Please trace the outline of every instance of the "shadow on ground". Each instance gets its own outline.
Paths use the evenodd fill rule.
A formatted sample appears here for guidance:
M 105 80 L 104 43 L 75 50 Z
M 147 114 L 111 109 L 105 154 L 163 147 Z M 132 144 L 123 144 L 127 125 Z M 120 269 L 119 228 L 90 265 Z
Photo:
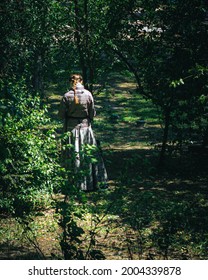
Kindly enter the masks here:
M 158 169 L 158 152 L 153 145 L 161 142 L 162 131 L 159 122 L 159 113 L 151 104 L 132 91 L 134 85 L 130 85 L 131 91 L 127 80 L 122 85 L 114 80 L 115 91 L 110 88 L 103 94 L 95 95 L 95 100 L 97 112 L 97 116 L 93 124 L 93 128 L 97 139 L 99 139 L 103 148 L 103 154 L 109 177 L 109 189 L 97 192 L 87 193 L 87 210 L 96 222 L 94 248 L 102 251 L 106 259 L 208 259 L 208 214 L 207 155 L 184 154 L 167 156 L 163 169 Z M 0 247 L 5 259 L 39 259 L 39 256 L 32 252 L 28 252 L 25 248 L 4 243 Z M 54 92 L 48 96 L 49 113 L 53 120 L 57 121 L 57 115 L 61 94 Z M 88 232 L 92 222 L 86 218 L 84 229 Z M 3 256 L 0 253 L 0 260 Z
M 111 86 L 104 94 L 95 95 L 95 101 L 97 112 L 97 116 L 93 124 L 93 128 L 97 139 L 99 139 L 103 148 L 103 154 L 110 181 L 109 189 L 105 191 L 95 192 L 87 194 L 88 202 L 88 210 L 94 217 L 98 217 L 98 224 L 95 248 L 102 251 L 107 259 L 208 259 L 208 216 L 207 155 L 184 154 L 167 156 L 163 170 L 158 168 L 158 150 L 155 150 L 153 144 L 161 143 L 162 133 L 159 123 L 159 113 L 156 108 L 136 93 L 133 89 L 134 85 L 130 85 L 131 91 L 130 93 L 127 80 L 122 85 L 114 80 L 114 91 Z M 56 118 L 60 96 L 50 97 L 51 115 Z
M 22 246 L 18 246 L 12 245 L 8 243 L 4 243 L 0 245 L 0 260 L 37 260 L 42 258 L 40 256 L 36 251 L 32 252 L 31 251 L 31 250 L 27 248 Z
M 111 250 L 104 250 L 107 258 L 120 258 L 135 259 L 207 259 L 208 238 L 208 191 L 206 170 L 207 170 L 206 160 L 203 156 L 197 159 L 187 155 L 180 159 L 176 158 L 167 159 L 167 166 L 162 170 L 157 170 L 157 156 L 154 150 L 150 150 L 136 149 L 138 150 L 116 151 L 111 151 L 111 155 L 108 156 L 109 161 L 107 164 L 112 185 L 107 192 L 94 193 L 88 196 L 92 204 L 91 212 L 100 215 L 106 214 L 105 227 L 109 227 L 108 239 L 104 240 L 100 237 L 99 243 L 106 242 Z M 117 243 L 113 238 L 115 234 L 122 237 Z M 177 166 L 174 170 L 170 166 Z M 115 242 L 113 247 L 111 239 Z M 182 168 L 185 164 L 188 168 Z M 116 180 L 117 185 L 113 184 Z

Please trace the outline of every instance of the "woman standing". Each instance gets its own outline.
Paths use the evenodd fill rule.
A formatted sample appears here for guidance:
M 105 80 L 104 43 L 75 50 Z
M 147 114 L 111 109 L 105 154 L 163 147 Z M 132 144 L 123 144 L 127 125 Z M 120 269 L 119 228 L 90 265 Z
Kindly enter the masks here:
M 71 131 L 69 138 L 68 144 L 72 144 L 74 148 L 75 158 L 74 162 L 75 172 L 84 171 L 81 169 L 87 169 L 87 173 L 82 173 L 85 175 L 80 176 L 78 184 L 81 189 L 86 191 L 93 190 L 107 186 L 107 173 L 104 164 L 103 160 L 100 153 L 91 127 L 91 123 L 95 115 L 94 101 L 92 95 L 89 91 L 85 89 L 82 83 L 82 76 L 78 74 L 72 74 L 70 80 L 72 88 L 69 92 L 65 93 L 61 101 L 59 115 L 64 121 L 64 131 Z M 91 161 L 89 155 L 88 158 L 84 152 L 85 148 L 90 146 L 95 153 L 96 150 L 96 159 L 93 161 Z M 72 152 L 72 150 L 69 150 L 69 157 Z

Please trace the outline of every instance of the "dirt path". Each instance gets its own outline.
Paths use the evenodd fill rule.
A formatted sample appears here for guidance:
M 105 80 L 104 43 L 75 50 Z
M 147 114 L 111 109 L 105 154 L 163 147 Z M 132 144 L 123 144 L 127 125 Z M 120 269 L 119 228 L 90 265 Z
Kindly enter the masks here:
M 107 191 L 87 193 L 87 212 L 84 220 L 80 223 L 85 232 L 81 249 L 86 251 L 89 245 L 92 231 L 95 232 L 93 249 L 106 259 L 207 259 L 208 237 L 208 219 L 207 215 L 208 207 L 207 180 L 206 165 L 203 158 L 193 158 L 188 155 L 183 157 L 171 157 L 167 159 L 165 169 L 161 172 L 156 169 L 158 154 L 153 145 L 161 141 L 161 131 L 157 109 L 149 102 L 136 93 L 134 83 L 114 77 L 106 88 L 94 94 L 97 115 L 93 123 L 93 128 L 96 138 L 100 140 L 109 177 L 110 186 Z M 45 211 L 45 215 L 36 220 L 33 227 L 38 229 L 37 242 L 46 258 L 51 258 L 52 253 L 55 259 L 60 253 L 58 235 L 59 231 L 54 213 L 50 209 Z M 7 259 L 24 258 L 34 259 L 41 257 L 24 237 L 20 238 L 21 230 L 17 224 L 13 224 L 13 233 L 5 238 L 1 248 L 5 252 L 3 259 L 7 255 Z M 49 111 L 52 119 L 56 120 L 60 99 L 62 94 L 51 88 L 48 93 Z M 4 222 L 4 227 L 11 225 L 15 221 L 10 221 L 6 226 Z M 61 122 L 57 133 L 61 132 Z M 6 232 L 6 228 L 0 229 Z
M 101 143 L 111 186 L 106 192 L 89 194 L 88 201 L 90 211 L 83 226 L 86 231 L 85 244 L 89 242 L 89 233 L 92 229 L 94 220 L 101 219 L 96 228 L 96 240 L 94 249 L 102 252 L 106 259 L 183 259 L 203 258 L 206 250 L 205 242 L 201 249 L 197 247 L 206 235 L 207 227 L 205 222 L 206 218 L 202 215 L 207 207 L 207 187 L 206 178 L 200 170 L 195 169 L 194 177 L 191 169 L 196 163 L 191 159 L 184 170 L 181 169 L 182 160 L 188 160 L 180 158 L 179 161 L 168 162 L 166 172 L 158 173 L 156 169 L 158 156 L 153 145 L 161 141 L 161 130 L 157 109 L 149 102 L 136 93 L 135 89 L 136 85 L 128 80 L 119 80 L 114 78 L 102 93 L 94 95 L 97 113 L 93 126 L 96 137 Z M 48 98 L 53 101 L 52 103 L 55 112 L 59 96 L 52 95 Z M 202 239 L 191 242 L 198 234 L 200 230 Z M 194 216 L 201 217 L 197 222 Z M 187 210 L 191 207 L 191 211 Z

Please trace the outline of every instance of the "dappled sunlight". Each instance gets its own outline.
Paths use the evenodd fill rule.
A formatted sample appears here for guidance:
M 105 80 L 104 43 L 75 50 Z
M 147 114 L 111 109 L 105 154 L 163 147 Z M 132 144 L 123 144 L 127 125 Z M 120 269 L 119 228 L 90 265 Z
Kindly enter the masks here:
M 160 115 L 157 109 L 149 102 L 133 91 L 133 83 L 125 81 L 117 84 L 115 89 L 109 88 L 95 97 L 97 115 L 92 125 L 95 136 L 100 144 L 109 179 L 109 185 L 107 189 L 87 193 L 85 208 L 82 220 L 77 219 L 79 225 L 84 231 L 78 248 L 87 254 L 88 249 L 91 245 L 95 258 L 116 260 L 135 259 L 201 259 L 206 258 L 207 246 L 206 240 L 208 227 L 207 217 L 208 205 L 207 201 L 208 197 L 207 191 L 206 160 L 203 156 L 196 158 L 186 154 L 179 157 L 166 157 L 166 165 L 162 170 L 158 168 L 158 157 L 159 151 L 155 148 L 162 140 L 162 131 L 160 123 Z M 47 259 L 60 258 L 61 254 L 59 240 L 60 228 L 58 222 L 56 209 L 43 211 L 44 216 L 36 217 L 32 224 L 33 229 L 38 229 L 38 233 L 35 237 L 36 245 Z M 26 236 L 21 240 L 12 240 L 15 234 L 19 234 L 23 230 L 16 224 L 8 239 L 4 236 L 11 222 L 5 220 L 0 232 L 3 238 L 1 245 L 2 250 L 8 250 L 8 255 L 0 255 L 0 258 L 16 259 L 20 258 L 41 258 L 41 255 L 36 253 L 33 246 L 26 248 Z M 61 95 L 60 93 L 48 93 L 47 101 L 49 114 L 58 125 L 57 132 L 61 133 L 62 125 L 57 116 Z M 60 201 L 64 198 L 59 194 L 55 194 L 52 199 Z M 77 208 L 84 206 L 77 201 Z M 23 241 L 25 246 L 21 246 Z
M 162 138 L 159 112 L 150 102 L 141 97 L 138 93 L 130 92 L 134 88 L 134 83 L 125 82 L 115 83 L 115 79 L 106 92 L 95 96 L 97 115 L 92 125 L 96 136 L 103 150 L 103 155 L 109 178 L 109 188 L 104 191 L 87 194 L 88 204 L 88 212 L 81 224 L 85 231 L 82 247 L 89 246 L 91 231 L 95 232 L 95 242 L 94 249 L 101 251 L 106 259 L 195 259 L 205 257 L 206 241 L 202 247 L 198 245 L 205 237 L 207 230 L 205 213 L 207 209 L 207 186 L 205 178 L 198 179 L 192 172 L 185 173 L 183 161 L 187 158 L 175 159 L 167 161 L 167 168 L 161 171 L 157 169 L 158 161 L 158 150 L 154 149 L 155 144 L 160 143 Z M 51 109 L 56 108 L 59 95 L 51 98 Z M 192 167 L 196 175 L 201 172 L 194 169 L 194 162 Z M 196 222 L 196 217 L 202 217 Z M 201 238 L 197 237 L 200 231 Z M 177 166 L 173 171 L 172 166 Z
M 208 157 L 207 30 L 208 17 L 206 1 L 80 1 L 29 1 L 2 1 L 1 8 L 2 30 L 1 34 L 0 111 L 0 259 L 79 260 L 198 260 L 208 259 Z M 127 274 L 142 274 L 144 269 L 130 268 Z M 167 270 L 160 267 L 155 273 L 167 275 Z M 179 266 L 174 273 L 182 274 Z
M 101 246 L 107 259 L 169 259 L 197 259 L 206 257 L 206 241 L 203 247 L 198 246 L 197 243 L 206 238 L 207 226 L 205 213 L 208 209 L 207 200 L 207 185 L 205 188 L 204 182 L 201 182 L 201 188 L 197 181 L 181 180 L 177 177 L 175 180 L 164 177 L 143 176 L 139 178 L 136 173 L 132 179 L 132 174 L 120 174 L 120 183 L 115 187 L 103 193 L 89 196 L 92 201 L 91 207 L 95 207 L 95 215 L 101 217 L 103 213 L 107 213 L 102 225 L 108 231 L 107 240 L 104 234 L 100 234 L 98 240 L 98 246 Z M 175 182 L 177 189 L 172 187 L 173 182 Z M 118 242 L 113 241 L 116 235 Z M 103 202 L 99 206 L 99 201 Z M 124 258 L 120 258 L 122 253 Z M 200 237 L 197 235 L 200 231 Z M 120 238 L 122 235 L 122 243 Z

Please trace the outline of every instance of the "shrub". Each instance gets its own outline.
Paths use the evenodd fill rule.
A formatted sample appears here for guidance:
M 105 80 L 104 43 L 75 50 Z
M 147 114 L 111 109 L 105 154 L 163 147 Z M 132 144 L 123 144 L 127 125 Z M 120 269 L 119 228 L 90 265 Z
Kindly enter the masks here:
M 50 195 L 59 184 L 59 171 L 57 142 L 55 138 L 55 126 L 47 115 L 47 108 L 42 106 L 40 98 L 38 94 L 32 95 L 29 93 L 24 85 L 24 80 L 16 83 L 1 83 L 1 92 L 3 92 L 3 97 L 0 101 L 1 110 L 0 139 L 0 210 L 18 217 L 22 217 L 36 210 L 46 206 L 50 201 Z M 50 125 L 50 129 L 45 128 Z

